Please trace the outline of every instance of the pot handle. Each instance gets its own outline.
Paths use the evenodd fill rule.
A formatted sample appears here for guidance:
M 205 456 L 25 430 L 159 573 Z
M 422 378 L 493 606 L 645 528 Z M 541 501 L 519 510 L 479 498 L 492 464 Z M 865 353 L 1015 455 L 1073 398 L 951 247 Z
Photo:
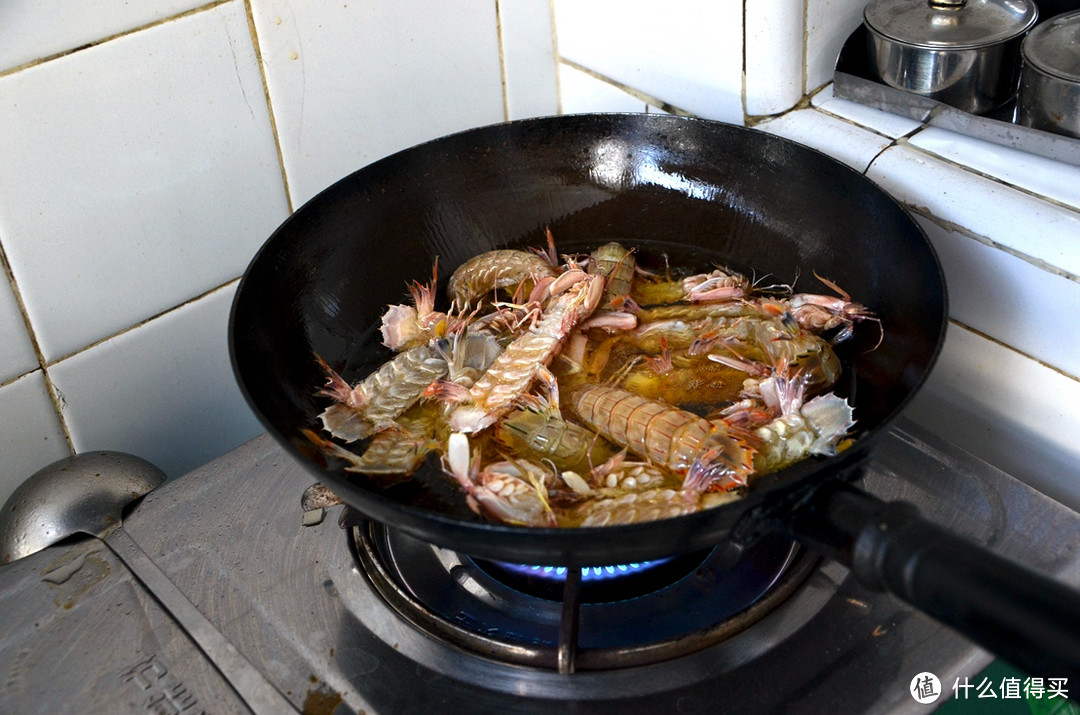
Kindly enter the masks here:
M 965 5 L 967 0 L 928 0 L 928 5 L 932 8 L 942 10 L 960 9 Z
M 788 526 L 796 538 L 820 549 L 850 567 L 864 587 L 893 594 L 962 634 L 1034 677 L 1065 677 L 1080 688 L 1080 593 L 1048 577 L 1017 564 L 923 519 L 914 506 L 901 502 L 887 503 L 837 480 L 819 489 L 796 511 Z

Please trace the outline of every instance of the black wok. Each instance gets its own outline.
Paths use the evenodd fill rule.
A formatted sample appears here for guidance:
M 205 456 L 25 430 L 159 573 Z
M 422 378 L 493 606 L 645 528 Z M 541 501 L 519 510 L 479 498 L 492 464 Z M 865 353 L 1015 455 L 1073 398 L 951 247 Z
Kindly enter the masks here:
M 502 124 L 445 137 L 390 156 L 343 178 L 300 208 L 266 242 L 241 280 L 231 317 L 230 342 L 236 376 L 245 395 L 268 430 L 352 508 L 428 541 L 480 556 L 524 563 L 579 565 L 627 562 L 701 549 L 727 541 L 750 541 L 761 531 L 780 526 L 847 563 L 865 582 L 894 592 L 998 651 L 1009 645 L 1015 664 L 1039 669 L 1032 675 L 1065 675 L 1048 669 L 1069 654 L 1069 674 L 1080 674 L 1080 608 L 1073 593 L 935 529 L 903 505 L 886 505 L 848 486 L 873 443 L 923 383 L 939 352 L 947 321 L 946 292 L 940 266 L 925 236 L 903 209 L 862 175 L 813 150 L 760 132 L 712 122 L 654 115 L 575 115 Z M 378 324 L 386 305 L 402 302 L 408 281 L 428 279 L 435 258 L 444 277 L 467 258 L 495 247 L 542 245 L 549 226 L 562 253 L 616 240 L 707 269 L 711 262 L 797 284 L 802 291 L 822 292 L 814 272 L 837 283 L 881 318 L 883 338 L 872 325 L 843 346 L 847 381 L 841 389 L 854 404 L 859 433 L 854 447 L 834 457 L 809 460 L 755 482 L 748 497 L 730 505 L 675 519 L 626 526 L 559 530 L 495 525 L 475 517 L 432 459 L 413 480 L 385 488 L 314 452 L 300 430 L 315 428 L 326 400 L 315 395 L 325 379 L 313 356 L 318 354 L 353 382 L 391 356 L 379 343 Z

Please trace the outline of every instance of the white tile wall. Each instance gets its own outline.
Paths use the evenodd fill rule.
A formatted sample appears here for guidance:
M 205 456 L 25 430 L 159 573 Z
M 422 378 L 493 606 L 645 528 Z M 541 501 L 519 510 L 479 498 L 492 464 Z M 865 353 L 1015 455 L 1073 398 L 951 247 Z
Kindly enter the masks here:
M 61 412 L 70 429 L 72 443 L 77 452 L 104 449 L 136 453 L 170 474 L 182 474 L 263 431 L 253 413 L 247 408 L 232 373 L 227 346 L 227 327 L 229 311 L 236 286 L 235 282 L 175 309 L 157 319 L 98 344 L 50 367 L 49 373 L 63 404 Z
M 0 166 L 0 259 L 9 262 L 15 292 L 0 281 L 0 499 L 21 477 L 74 449 L 120 448 L 159 462 L 174 475 L 229 448 L 259 430 L 232 382 L 223 353 L 224 321 L 233 283 L 260 242 L 289 211 L 347 172 L 413 143 L 476 125 L 561 111 L 672 111 L 762 128 L 818 148 L 866 174 L 910 208 L 939 250 L 951 285 L 953 323 L 940 366 L 911 409 L 912 417 L 1073 505 L 1080 505 L 1080 460 L 1074 446 L 1079 397 L 1075 318 L 1080 270 L 1080 183 L 1076 168 L 963 138 L 833 96 L 828 84 L 840 45 L 859 22 L 863 0 L 678 0 L 660 4 L 643 0 L 407 0 L 325 0 L 294 4 L 279 0 L 165 0 L 151 4 L 104 0 L 88 11 L 57 1 L 8 0 L 0 14 L 0 126 L 6 152 Z
M 953 319 L 1035 359 L 1071 375 L 1080 375 L 1080 332 L 1061 323 L 1066 306 L 1080 306 L 1080 283 L 944 226 L 920 215 L 917 219 L 937 249 L 950 289 L 950 314 Z
M 1080 275 L 1080 212 L 990 179 L 963 166 L 939 159 L 902 142 L 880 156 L 866 174 L 921 214 L 936 217 L 1036 262 L 1075 277 Z M 1046 162 L 1058 170 L 1045 169 L 1048 176 L 1055 176 L 1062 181 L 1074 180 L 1075 166 Z
M 0 164 L 0 230 L 6 254 L 46 361 L 53 361 L 192 298 L 237 276 L 261 243 L 288 214 L 267 109 L 242 2 L 233 2 L 117 38 L 0 78 L 0 125 L 13 140 Z
M 756 0 L 744 4 L 744 112 L 750 116 L 773 115 L 792 108 L 803 96 L 803 75 L 805 24 L 804 5 L 786 0 Z
M 828 154 L 860 172 L 864 172 L 877 155 L 891 143 L 889 138 L 847 121 L 814 109 L 807 109 L 787 113 L 762 123 L 758 127 L 763 131 L 781 136 L 811 147 Z
M 0 386 L 38 367 L 38 361 L 19 306 L 12 288 L 7 278 L 0 273 L 0 316 Z
M 462 0 L 452 3 L 413 0 L 409 2 L 313 2 L 300 5 L 282 0 L 257 0 L 251 3 L 293 205 L 297 207 L 343 175 L 393 152 L 459 129 L 502 121 L 505 116 L 495 3 L 490 0 Z M 548 113 L 553 113 L 557 102 L 552 94 Z M 511 33 L 517 16 L 511 13 Z
M 73 450 L 120 449 L 147 458 L 175 476 L 252 437 L 261 429 L 237 389 L 226 355 L 226 320 L 236 278 L 289 210 L 348 172 L 400 148 L 467 127 L 558 112 L 554 27 L 549 0 L 468 0 L 464 2 L 351 0 L 297 4 L 270 0 L 164 0 L 151 4 L 105 0 L 85 9 L 66 2 L 7 0 L 0 13 L 0 131 L 5 157 L 0 163 L 0 411 L 0 502 L 23 477 Z
M 1067 205 L 1074 209 L 1080 209 L 1080 167 L 1061 163 L 1036 155 L 986 142 L 934 127 L 927 127 L 910 137 L 910 144 L 928 152 L 957 163 L 1005 183 L 1025 190 L 1033 194 L 1051 199 Z
M 698 116 L 736 123 L 743 123 L 742 80 L 743 1 L 737 0 L 673 0 L 663 3 L 641 0 L 554 0 L 556 34 L 560 59 L 604 76 L 656 99 L 655 106 L 667 104 Z
M 559 82 L 561 102 L 560 109 L 562 114 L 571 114 L 593 112 L 624 112 L 639 113 L 647 111 L 647 105 L 645 101 L 626 92 L 611 83 L 598 78 L 586 72 L 564 63 L 559 68 Z
M 0 17 L 0 36 L 5 40 L 0 45 L 0 72 L 88 44 L 192 9 L 204 4 L 201 0 L 157 0 L 152 3 L 139 2 L 133 3 L 128 0 L 97 0 L 93 3 L 73 3 L 66 0 L 5 0 Z
M 926 427 L 1039 489 L 1075 510 L 1080 510 L 1080 496 L 1077 489 L 1080 448 L 1075 436 L 1080 428 L 1080 381 L 1026 358 L 1016 351 L 954 324 L 950 327 L 939 362 L 927 383 L 914 399 L 906 414 Z
M 36 370 L 0 387 L 0 494 L 5 498 L 23 479 L 50 462 L 70 455 L 70 450 L 52 400 L 46 387 L 42 370 Z
M 868 0 L 806 0 L 806 50 L 805 89 L 809 93 L 831 81 L 840 50 L 848 37 L 862 22 L 862 11 Z
M 539 2 L 521 2 L 517 0 L 497 0 L 506 100 L 506 115 L 509 120 L 556 114 L 558 110 L 558 87 L 555 42 L 551 3 Z

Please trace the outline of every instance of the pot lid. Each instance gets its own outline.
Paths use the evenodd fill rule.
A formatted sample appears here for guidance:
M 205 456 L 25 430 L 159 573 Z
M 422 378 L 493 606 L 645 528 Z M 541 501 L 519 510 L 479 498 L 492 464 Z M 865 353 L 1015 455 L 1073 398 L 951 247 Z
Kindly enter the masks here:
M 871 30 L 891 40 L 913 46 L 934 49 L 973 49 L 994 45 L 1021 35 L 1035 23 L 1038 12 L 1032 0 L 871 0 L 864 10 L 864 20 Z
M 1024 41 L 1022 51 L 1025 60 L 1039 70 L 1066 80 L 1080 82 L 1080 11 L 1072 11 L 1048 20 L 1034 29 Z

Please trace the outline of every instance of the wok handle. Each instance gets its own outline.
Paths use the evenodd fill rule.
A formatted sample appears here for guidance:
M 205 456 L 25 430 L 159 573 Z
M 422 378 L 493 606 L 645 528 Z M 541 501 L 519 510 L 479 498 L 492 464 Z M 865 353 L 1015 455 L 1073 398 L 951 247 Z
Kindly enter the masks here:
M 788 522 L 793 535 L 849 566 L 863 585 L 874 590 L 890 592 L 1034 677 L 1068 677 L 1070 685 L 1080 684 L 1080 593 L 924 520 L 913 505 L 900 502 L 887 503 L 841 482 L 836 482 L 812 495 Z

